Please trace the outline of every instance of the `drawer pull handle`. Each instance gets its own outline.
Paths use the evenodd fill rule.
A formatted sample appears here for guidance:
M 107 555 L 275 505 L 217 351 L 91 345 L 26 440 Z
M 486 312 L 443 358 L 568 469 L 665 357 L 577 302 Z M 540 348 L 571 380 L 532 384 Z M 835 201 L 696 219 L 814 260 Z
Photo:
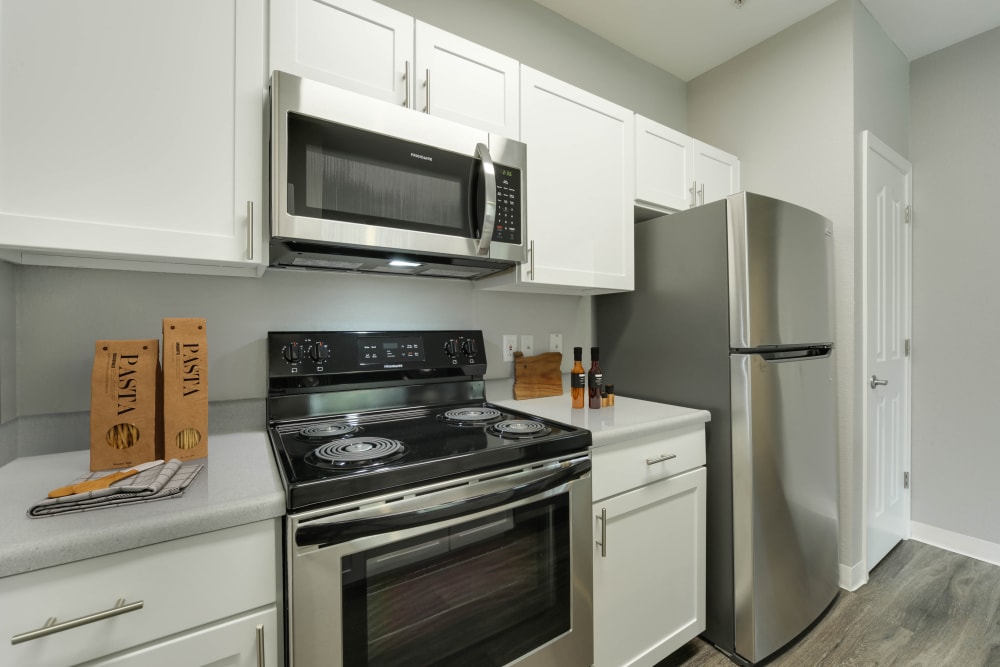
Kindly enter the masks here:
M 257 667 L 265 667 L 265 650 L 264 646 L 265 638 L 265 632 L 263 623 L 256 626 L 256 637 L 257 659 Z
M 607 533 L 606 529 L 607 523 L 607 512 L 606 508 L 602 508 L 601 513 L 597 518 L 601 520 L 601 540 L 595 543 L 601 547 L 601 556 L 605 558 L 607 553 L 606 548 Z
M 85 616 L 60 623 L 54 617 L 50 617 L 41 628 L 13 636 L 11 640 L 12 645 L 18 644 L 98 621 L 141 609 L 145 603 L 141 600 L 136 602 L 126 604 L 124 598 L 119 598 L 113 608 L 98 612 Z
M 660 457 L 652 459 L 646 459 L 646 464 L 651 466 L 652 465 L 670 460 L 676 458 L 677 454 L 668 454 L 666 455 L 661 455 Z

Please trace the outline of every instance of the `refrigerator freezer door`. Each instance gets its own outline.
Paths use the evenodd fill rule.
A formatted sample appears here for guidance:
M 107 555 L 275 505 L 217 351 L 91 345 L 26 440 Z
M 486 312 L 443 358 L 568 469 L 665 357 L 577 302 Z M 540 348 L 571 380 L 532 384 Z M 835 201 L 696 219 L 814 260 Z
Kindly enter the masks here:
M 734 349 L 750 349 L 762 346 L 828 343 L 834 339 L 831 298 L 832 264 L 832 227 L 830 221 L 816 213 L 796 205 L 743 191 L 728 198 L 730 321 L 730 347 Z
M 760 354 L 735 354 L 731 355 L 734 558 L 735 652 L 754 664 L 783 646 L 808 627 L 833 600 L 838 590 L 838 489 L 834 366 L 832 354 L 793 360 L 770 361 Z

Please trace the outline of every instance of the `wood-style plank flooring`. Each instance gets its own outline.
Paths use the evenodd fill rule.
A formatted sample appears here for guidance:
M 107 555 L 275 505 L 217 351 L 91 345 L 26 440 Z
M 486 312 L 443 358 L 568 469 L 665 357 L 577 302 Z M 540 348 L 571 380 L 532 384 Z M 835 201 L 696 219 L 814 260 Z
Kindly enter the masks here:
M 902 542 L 871 572 L 869 583 L 854 592 L 842 591 L 823 619 L 804 637 L 783 653 L 764 663 L 771 667 L 857 666 L 886 667 L 1000 667 L 1000 567 L 911 540 Z M 699 639 L 694 639 L 655 667 L 732 667 L 733 663 L 719 651 Z

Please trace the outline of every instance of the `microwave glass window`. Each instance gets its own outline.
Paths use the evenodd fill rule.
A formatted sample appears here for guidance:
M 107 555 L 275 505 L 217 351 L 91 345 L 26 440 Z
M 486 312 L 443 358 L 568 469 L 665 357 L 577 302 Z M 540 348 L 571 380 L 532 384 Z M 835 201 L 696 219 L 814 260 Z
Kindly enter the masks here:
M 479 191 L 479 161 L 473 158 L 410 142 L 296 114 L 289 114 L 288 175 L 288 212 L 292 215 L 363 223 L 472 238 L 477 236 L 480 223 L 470 194 Z
M 570 607 L 571 593 L 569 543 L 568 495 L 564 496 L 495 514 L 480 520 L 346 557 L 342 560 L 344 664 L 372 667 L 470 666 L 500 667 L 571 629 Z

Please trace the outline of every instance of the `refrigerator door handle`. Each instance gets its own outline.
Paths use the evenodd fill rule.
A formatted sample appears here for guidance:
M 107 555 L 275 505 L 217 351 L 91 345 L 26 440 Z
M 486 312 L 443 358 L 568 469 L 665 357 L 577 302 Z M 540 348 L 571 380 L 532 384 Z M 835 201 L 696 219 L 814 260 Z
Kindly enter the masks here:
M 811 358 L 820 358 L 830 356 L 833 347 L 831 343 L 822 345 L 815 345 L 775 349 L 766 349 L 756 348 L 731 350 L 732 354 L 757 355 L 766 361 L 776 362 L 787 361 L 794 361 Z

